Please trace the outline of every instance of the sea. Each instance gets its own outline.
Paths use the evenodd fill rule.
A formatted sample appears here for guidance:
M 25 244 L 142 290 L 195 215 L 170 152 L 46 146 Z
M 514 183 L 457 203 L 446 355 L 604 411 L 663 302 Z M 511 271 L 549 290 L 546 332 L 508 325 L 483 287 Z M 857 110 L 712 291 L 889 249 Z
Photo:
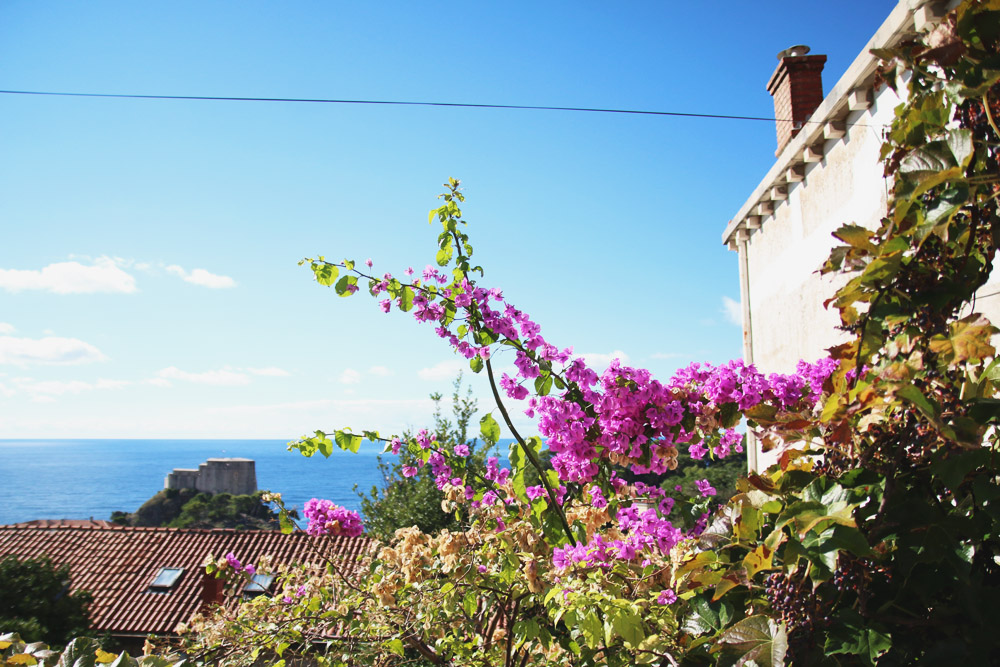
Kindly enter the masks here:
M 254 459 L 259 489 L 280 492 L 287 507 L 300 509 L 310 498 L 325 498 L 351 509 L 360 510 L 360 501 L 354 489 L 365 491 L 383 484 L 377 465 L 383 446 L 365 441 L 357 454 L 336 449 L 328 459 L 318 453 L 309 459 L 296 451 L 288 451 L 286 440 L 165 440 L 112 439 L 0 440 L 0 525 L 40 519 L 108 519 L 115 510 L 131 512 L 164 487 L 165 476 L 175 468 L 195 468 L 209 458 L 238 457 Z M 499 450 L 506 453 L 506 443 L 501 443 Z M 389 463 L 393 456 L 384 455 Z

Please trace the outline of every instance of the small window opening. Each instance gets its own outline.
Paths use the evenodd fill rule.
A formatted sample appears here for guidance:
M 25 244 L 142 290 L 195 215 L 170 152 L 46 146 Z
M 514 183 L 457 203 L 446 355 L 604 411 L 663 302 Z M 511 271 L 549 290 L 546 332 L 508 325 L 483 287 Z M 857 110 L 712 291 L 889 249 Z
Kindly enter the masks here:
M 268 592 L 275 578 L 274 575 L 262 574 L 253 574 L 250 582 L 244 587 L 243 591 L 244 597 L 255 597 L 264 594 Z
M 174 587 L 177 581 L 184 572 L 183 568 L 171 568 L 165 567 L 160 569 L 155 579 L 150 585 L 150 590 L 158 592 L 167 592 Z

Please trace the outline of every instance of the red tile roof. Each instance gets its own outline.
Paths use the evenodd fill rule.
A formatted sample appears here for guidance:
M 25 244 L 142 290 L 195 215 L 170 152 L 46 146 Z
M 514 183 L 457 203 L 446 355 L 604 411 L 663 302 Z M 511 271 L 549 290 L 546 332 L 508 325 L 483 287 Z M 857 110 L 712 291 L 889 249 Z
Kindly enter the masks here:
M 264 556 L 270 556 L 273 564 L 316 563 L 324 557 L 352 565 L 372 542 L 364 537 L 311 536 L 304 533 L 283 534 L 276 531 L 201 530 L 90 525 L 52 525 L 31 523 L 0 526 L 0 558 L 12 555 L 22 558 L 48 556 L 54 563 L 70 565 L 71 590 L 87 590 L 93 597 L 90 613 L 92 630 L 119 635 L 171 634 L 179 623 L 187 621 L 202 605 L 204 562 L 209 555 L 219 558 L 232 551 L 242 563 L 256 563 Z M 163 567 L 183 568 L 184 572 L 170 592 L 152 592 L 149 586 Z

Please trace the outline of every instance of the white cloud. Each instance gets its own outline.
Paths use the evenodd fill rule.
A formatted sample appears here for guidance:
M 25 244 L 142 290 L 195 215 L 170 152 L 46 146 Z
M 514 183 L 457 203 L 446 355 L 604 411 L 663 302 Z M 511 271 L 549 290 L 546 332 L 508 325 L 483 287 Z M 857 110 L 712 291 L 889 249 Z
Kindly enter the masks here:
M 356 384 L 360 382 L 362 378 L 361 373 L 356 370 L 348 368 L 343 371 L 339 376 L 339 381 L 343 384 Z
M 468 363 L 461 360 L 454 359 L 440 362 L 431 367 L 420 369 L 417 374 L 421 379 L 431 381 L 452 380 L 462 371 L 468 368 Z
M 369 374 L 380 377 L 390 377 L 393 373 L 390 369 L 384 366 L 380 366 L 376 365 L 378 366 L 373 366 L 368 369 Z
M 214 274 L 204 269 L 197 268 L 189 272 L 177 265 L 171 265 L 166 267 L 167 271 L 181 277 L 184 281 L 201 286 L 216 289 L 236 287 L 237 283 L 233 278 L 226 276 Z
M 334 399 L 313 399 L 301 401 L 281 403 L 216 407 L 210 407 L 205 411 L 210 414 L 232 414 L 251 415 L 269 412 L 276 413 L 283 413 L 289 411 L 305 411 L 329 407 L 335 404 Z
M 8 323 L 0 322 L 0 334 L 5 334 L 3 335 L 12 334 L 16 330 L 14 326 Z
M 161 370 L 156 373 L 156 377 L 167 380 L 175 380 L 217 386 L 236 386 L 249 384 L 250 379 L 246 374 L 225 369 L 207 371 L 199 373 L 186 372 L 172 366 Z
M 8 336 L 0 336 L 0 364 L 11 364 L 22 366 L 33 364 L 64 365 L 83 364 L 106 360 L 105 355 L 92 345 L 74 338 L 46 337 L 39 339 L 23 338 Z
M 729 322 L 738 326 L 742 326 L 742 310 L 741 303 L 723 295 L 722 300 L 722 311 L 726 318 Z
M 52 292 L 58 294 L 111 293 L 132 293 L 137 291 L 134 277 L 122 269 L 114 259 L 107 257 L 99 257 L 89 266 L 73 261 L 54 263 L 38 270 L 0 269 L 0 288 L 13 292 L 28 290 L 39 290 Z
M 167 379 L 159 377 L 156 377 L 143 380 L 144 384 L 161 387 L 169 387 L 173 385 Z
M 27 393 L 35 397 L 44 396 L 49 397 L 67 394 L 77 394 L 88 391 L 118 389 L 131 385 L 132 381 L 120 380 L 100 379 L 93 383 L 76 380 L 68 381 L 49 380 L 45 381 L 36 381 L 31 378 L 15 378 L 13 382 L 19 391 Z
M 627 354 L 620 350 L 616 350 L 610 353 L 582 353 L 576 356 L 583 357 L 590 366 L 599 367 L 606 367 L 616 358 L 620 360 L 622 364 L 627 364 L 630 359 Z
M 253 375 L 273 377 L 286 377 L 291 375 L 291 373 L 283 369 L 276 367 L 265 367 L 261 368 L 246 368 L 245 371 Z

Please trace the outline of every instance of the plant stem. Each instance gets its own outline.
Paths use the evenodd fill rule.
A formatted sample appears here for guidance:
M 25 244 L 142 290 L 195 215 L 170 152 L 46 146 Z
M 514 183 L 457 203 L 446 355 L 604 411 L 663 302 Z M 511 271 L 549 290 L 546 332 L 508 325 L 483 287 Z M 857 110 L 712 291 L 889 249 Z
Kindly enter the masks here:
M 487 359 L 485 363 L 491 388 L 495 401 L 508 428 L 519 444 L 530 462 L 536 469 L 550 501 L 550 506 L 557 514 L 571 544 L 576 547 L 576 542 L 564 513 L 556 501 L 555 495 L 547 479 L 544 468 L 531 447 L 527 445 L 525 441 L 514 426 L 498 392 L 492 367 L 491 360 Z

